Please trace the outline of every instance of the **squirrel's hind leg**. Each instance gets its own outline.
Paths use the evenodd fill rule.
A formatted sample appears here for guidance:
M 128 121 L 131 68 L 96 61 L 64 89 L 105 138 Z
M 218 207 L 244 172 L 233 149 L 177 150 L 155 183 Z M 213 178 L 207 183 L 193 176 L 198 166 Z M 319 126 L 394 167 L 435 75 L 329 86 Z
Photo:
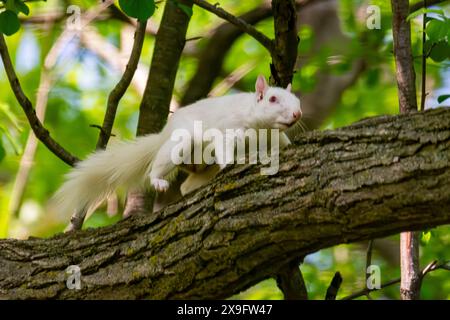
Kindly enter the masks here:
M 180 188 L 181 193 L 183 196 L 207 184 L 214 179 L 217 174 L 219 173 L 220 169 L 219 165 L 216 164 L 209 166 L 204 170 L 200 172 L 190 173 L 186 180 L 183 183 Z
M 151 185 L 159 192 L 164 192 L 168 190 L 169 186 L 169 182 L 166 176 L 170 174 L 176 167 L 176 164 L 172 161 L 171 156 L 172 149 L 175 145 L 173 141 L 168 141 L 164 143 L 157 153 L 151 167 L 151 170 L 149 174 Z

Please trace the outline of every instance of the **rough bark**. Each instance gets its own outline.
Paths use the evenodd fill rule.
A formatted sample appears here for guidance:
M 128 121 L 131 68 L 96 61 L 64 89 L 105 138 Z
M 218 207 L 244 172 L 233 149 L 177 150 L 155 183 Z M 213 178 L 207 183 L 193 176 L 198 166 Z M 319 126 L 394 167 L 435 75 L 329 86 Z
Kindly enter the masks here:
M 400 113 L 414 112 L 418 110 L 417 105 L 414 64 L 412 52 L 411 39 L 411 31 L 410 22 L 406 20 L 409 13 L 409 0 L 391 0 L 393 18 L 393 24 L 392 29 L 394 41 L 394 54 L 396 66 L 396 75 L 398 90 Z M 420 279 L 419 256 L 419 237 L 418 233 L 410 232 L 400 234 L 401 277 L 400 293 L 403 300 L 418 299 L 420 294 Z
M 171 299 L 182 298 L 225 298 L 279 272 L 291 260 L 330 246 L 391 235 L 401 231 L 423 229 L 450 223 L 450 109 L 439 109 L 405 116 L 385 116 L 364 120 L 353 125 L 336 131 L 312 132 L 301 137 L 280 156 L 280 171 L 274 176 L 260 175 L 260 166 L 252 165 L 233 166 L 220 175 L 209 185 L 157 213 L 130 217 L 112 226 L 58 235 L 50 239 L 0 240 L 0 298 L 57 298 L 61 299 L 118 298 L 130 299 L 137 298 Z M 70 265 L 78 265 L 81 269 L 81 290 L 67 290 L 65 270 Z
M 155 45 L 149 76 L 145 92 L 140 107 L 140 114 L 138 124 L 137 134 L 142 135 L 152 133 L 158 133 L 164 126 L 167 120 L 172 93 L 179 62 L 186 40 L 186 34 L 190 18 L 177 4 L 175 1 L 167 1 L 159 30 L 156 36 Z M 192 2 L 188 0 L 176 0 L 181 4 L 192 8 Z
M 401 112 L 414 112 L 418 110 L 417 103 L 414 64 L 411 43 L 411 31 L 410 22 L 406 19 L 409 13 L 409 0 L 391 0 L 392 12 L 392 27 L 394 43 L 394 53 L 396 68 L 396 74 L 399 96 L 399 104 Z
M 297 59 L 297 48 L 298 44 L 297 29 L 297 14 L 294 0 L 272 0 L 272 8 L 274 20 L 274 27 L 275 35 L 274 46 L 272 54 L 272 62 L 270 66 L 271 72 L 271 83 L 279 87 L 286 87 L 291 84 Z M 308 295 L 303 276 L 299 268 L 300 261 L 296 259 L 280 269 L 280 271 L 276 276 L 278 288 L 282 291 L 286 300 L 308 300 Z
M 294 0 L 272 0 L 272 9 L 274 17 L 274 28 L 275 32 L 274 49 L 271 55 L 272 56 L 271 73 L 271 81 L 278 86 L 285 87 L 292 82 L 294 70 L 297 59 L 297 47 L 298 45 L 297 26 L 296 20 L 297 16 L 295 2 Z

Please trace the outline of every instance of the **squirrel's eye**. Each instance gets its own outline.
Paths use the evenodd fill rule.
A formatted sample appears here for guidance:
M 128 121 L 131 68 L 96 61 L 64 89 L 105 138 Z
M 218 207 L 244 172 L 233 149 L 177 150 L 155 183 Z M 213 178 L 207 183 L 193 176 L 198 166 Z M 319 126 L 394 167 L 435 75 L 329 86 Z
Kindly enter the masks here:
M 269 100 L 272 104 L 273 103 L 277 102 L 277 98 L 275 96 L 271 96 Z

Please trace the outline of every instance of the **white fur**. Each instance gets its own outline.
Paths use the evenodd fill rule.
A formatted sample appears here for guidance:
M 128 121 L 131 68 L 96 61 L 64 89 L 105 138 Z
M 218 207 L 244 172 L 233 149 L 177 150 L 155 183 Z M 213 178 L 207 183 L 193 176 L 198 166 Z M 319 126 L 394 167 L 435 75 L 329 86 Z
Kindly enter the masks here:
M 297 121 L 301 112 L 299 99 L 287 89 L 269 87 L 263 77 L 259 77 L 256 86 L 256 93 L 243 93 L 214 98 L 204 99 L 180 109 L 172 115 L 161 133 L 157 135 L 150 135 L 138 138 L 133 142 L 117 144 L 106 150 L 97 152 L 78 164 L 67 176 L 67 180 L 60 189 L 55 196 L 58 212 L 77 212 L 83 210 L 89 211 L 120 186 L 131 187 L 140 187 L 150 176 L 150 181 L 155 189 L 162 192 L 168 189 L 170 182 L 166 180 L 176 168 L 171 159 L 171 152 L 174 142 L 170 140 L 172 132 L 176 129 L 183 128 L 187 130 L 193 135 L 194 121 L 202 121 L 204 130 L 211 128 L 216 128 L 223 132 L 227 129 L 285 129 Z M 193 190 L 213 179 L 218 171 L 216 167 L 202 172 L 192 172 L 182 187 L 183 194 Z M 286 135 L 282 133 L 281 141 L 283 145 L 290 143 Z

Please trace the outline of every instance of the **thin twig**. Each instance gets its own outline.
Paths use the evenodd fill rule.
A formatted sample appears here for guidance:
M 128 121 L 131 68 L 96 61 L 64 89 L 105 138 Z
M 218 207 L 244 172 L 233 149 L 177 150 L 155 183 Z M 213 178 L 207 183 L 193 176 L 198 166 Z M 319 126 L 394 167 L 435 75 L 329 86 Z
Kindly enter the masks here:
M 97 149 L 104 149 L 109 141 L 119 102 L 128 88 L 131 82 L 137 68 L 141 54 L 144 40 L 145 38 L 145 33 L 147 22 L 145 21 L 138 23 L 135 34 L 133 48 L 125 71 L 122 77 L 109 95 L 108 100 L 107 107 L 102 127 L 99 136 L 97 144 Z
M 372 263 L 372 259 L 373 245 L 374 240 L 369 240 L 366 257 L 366 267 L 365 272 L 366 278 L 365 276 L 366 284 L 367 286 L 367 282 L 370 276 L 367 271 L 369 267 Z M 371 293 L 367 293 L 367 295 L 366 295 L 368 299 L 371 299 L 370 294 Z
M 2 33 L 0 33 L 0 53 L 7 76 L 11 87 L 18 101 L 25 113 L 32 129 L 38 139 L 46 145 L 49 150 L 66 163 L 71 166 L 72 166 L 79 160 L 66 150 L 52 138 L 47 130 L 37 116 L 34 108 L 31 102 L 24 93 L 21 86 L 12 63 L 4 37 Z
M 423 27 L 422 34 L 422 71 L 421 80 L 422 78 L 421 85 L 421 98 L 420 111 L 424 111 L 425 110 L 426 90 L 426 61 L 427 57 L 425 45 L 426 41 L 426 21 L 427 15 L 428 14 L 424 13 L 423 18 L 422 29 Z M 427 1 L 425 0 L 424 1 L 424 5 L 426 8 L 427 4 Z
M 351 300 L 362 296 L 367 295 L 368 292 L 380 290 L 392 285 L 399 283 L 400 283 L 401 279 L 402 278 L 397 278 L 393 280 L 392 280 L 380 285 L 380 288 L 374 288 L 370 289 L 366 287 L 366 288 L 345 297 L 340 300 Z M 438 264 L 436 261 L 433 261 L 427 265 L 421 272 L 421 279 L 422 279 L 429 273 L 439 269 L 446 270 L 450 271 L 450 267 L 448 266 L 449 262 L 450 261 L 446 261 Z
M 192 0 L 193 3 L 198 6 L 214 14 L 231 23 L 243 31 L 251 36 L 260 43 L 272 54 L 274 47 L 273 41 L 261 32 L 251 25 L 247 23 L 243 20 L 233 15 L 216 5 L 211 4 L 204 0 Z
M 305 283 L 299 265 L 303 261 L 303 256 L 302 258 L 293 260 L 286 265 L 278 271 L 276 278 L 277 285 L 283 293 L 285 300 L 308 300 L 308 295 Z

